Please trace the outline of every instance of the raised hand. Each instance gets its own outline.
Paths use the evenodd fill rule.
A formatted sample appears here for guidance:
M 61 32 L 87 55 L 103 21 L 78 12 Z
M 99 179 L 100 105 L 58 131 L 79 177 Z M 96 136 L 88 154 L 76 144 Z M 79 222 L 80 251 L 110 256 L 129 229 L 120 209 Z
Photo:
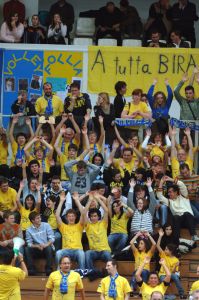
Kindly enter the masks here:
M 188 127 L 186 128 L 185 128 L 184 132 L 187 136 L 191 134 L 191 131 L 189 127 Z
M 148 177 L 146 183 L 146 184 L 148 188 L 151 187 L 152 183 L 152 181 L 150 177 Z
M 20 182 L 20 189 L 23 189 L 25 185 L 23 180 L 21 181 Z
M 134 189 L 134 188 L 136 184 L 136 182 L 134 178 L 132 178 L 129 182 L 130 187 Z
M 150 137 L 152 133 L 150 128 L 147 128 L 146 131 L 146 136 L 149 136 Z
M 153 81 L 153 85 L 156 85 L 158 81 L 157 78 L 154 78 Z
M 175 136 L 177 133 L 177 131 L 175 127 L 173 127 L 172 129 L 171 127 L 170 133 L 171 131 L 171 135 Z
M 158 232 L 160 234 L 158 235 L 162 237 L 164 234 L 164 232 L 162 228 L 160 228 Z
M 18 116 L 13 116 L 12 122 L 15 124 L 19 123 L 18 122 Z
M 27 125 L 31 125 L 31 121 L 30 118 L 26 118 L 26 122 L 25 120 L 26 124 Z
M 65 134 L 66 132 L 66 128 L 64 127 L 63 126 L 60 130 L 61 135 L 62 134 Z
M 112 148 L 116 150 L 119 146 L 119 143 L 117 139 L 116 139 L 113 141 Z
M 164 83 L 165 81 L 165 85 L 169 85 L 169 79 L 167 78 L 165 78 Z
M 183 74 L 182 81 L 185 82 L 189 80 L 189 78 L 187 72 Z
M 88 114 L 85 114 L 84 118 L 86 123 L 87 122 L 90 120 L 90 114 L 86 113 Z

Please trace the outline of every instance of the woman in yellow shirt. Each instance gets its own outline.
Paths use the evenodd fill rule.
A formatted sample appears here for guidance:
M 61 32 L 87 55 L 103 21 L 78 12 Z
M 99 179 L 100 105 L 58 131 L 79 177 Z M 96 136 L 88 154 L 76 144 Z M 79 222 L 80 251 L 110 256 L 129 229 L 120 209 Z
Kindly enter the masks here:
M 134 271 L 132 276 L 131 285 L 133 289 L 133 291 L 136 291 L 137 287 L 136 281 L 135 278 L 135 274 L 145 258 L 148 257 L 151 259 L 154 253 L 156 247 L 156 243 L 152 237 L 149 233 L 150 232 L 142 231 L 144 232 L 139 231 L 133 238 L 130 242 L 131 248 L 134 256 L 135 262 L 135 271 Z M 145 264 L 145 268 L 143 268 L 142 273 L 141 273 L 143 281 L 146 282 L 148 281 L 148 277 L 150 273 L 150 264 L 148 263 L 149 264 Z M 138 243 L 136 248 L 135 243 L 138 238 L 140 238 L 139 239 Z M 151 248 L 150 245 L 150 241 L 151 243 Z
M 17 198 L 16 201 L 19 212 L 21 216 L 21 220 L 20 225 L 24 235 L 25 235 L 25 233 L 26 229 L 32 225 L 29 219 L 29 215 L 32 211 L 36 211 L 38 212 L 40 211 L 41 199 L 40 188 L 40 184 L 37 184 L 38 198 L 37 205 L 34 196 L 31 194 L 27 195 L 24 202 L 24 207 L 22 204 L 20 200 L 22 192 L 25 186 L 24 181 L 21 181 L 20 183 L 20 187 L 17 194 Z
M 119 201 L 114 201 L 111 206 L 110 202 L 110 198 L 108 198 L 108 208 L 109 216 L 111 220 L 111 230 L 110 234 L 108 238 L 109 245 L 111 249 L 112 253 L 116 253 L 122 250 L 126 245 L 126 243 L 128 239 L 127 228 L 127 224 L 129 219 L 133 214 L 133 210 L 125 204 Z

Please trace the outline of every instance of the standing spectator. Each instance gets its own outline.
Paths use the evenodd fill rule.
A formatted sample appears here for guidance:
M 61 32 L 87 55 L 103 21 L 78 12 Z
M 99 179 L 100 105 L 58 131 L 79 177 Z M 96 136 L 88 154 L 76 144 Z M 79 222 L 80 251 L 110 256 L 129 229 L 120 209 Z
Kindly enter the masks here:
M 141 20 L 136 8 L 132 6 L 129 5 L 129 1 L 127 0 L 121 0 L 120 3 L 120 9 L 123 14 L 123 20 L 121 23 L 121 31 L 123 35 L 126 34 L 130 37 L 128 38 L 136 39 L 140 39 L 142 32 L 143 28 Z
M 183 224 L 186 224 L 191 236 L 194 241 L 198 241 L 199 239 L 199 238 L 196 233 L 194 220 L 193 211 L 192 211 L 189 199 L 187 198 L 188 194 L 187 189 L 183 182 L 179 181 L 177 181 L 175 185 L 175 180 L 167 176 L 165 176 L 160 180 L 159 191 L 157 192 L 157 196 L 161 203 L 165 203 L 168 207 L 169 206 L 174 219 L 175 229 L 177 238 L 181 237 L 180 236 L 180 229 L 182 228 Z M 162 188 L 163 184 L 166 181 L 170 181 L 174 184 L 168 188 L 168 198 L 164 197 L 162 192 Z
M 176 30 L 173 30 L 170 34 L 171 43 L 168 44 L 168 47 L 175 48 L 189 48 L 189 44 L 187 42 L 182 40 L 182 37 L 180 31 Z
M 67 26 L 63 24 L 61 18 L 59 14 L 54 14 L 52 18 L 52 21 L 50 27 L 49 25 L 47 36 L 47 40 L 48 44 L 65 44 L 65 42 L 64 38 L 66 37 L 67 31 Z
M 171 2 L 168 0 L 159 0 L 151 5 L 149 11 L 149 16 L 146 24 L 145 25 L 145 29 L 146 33 L 145 36 L 146 40 L 149 38 L 150 34 L 150 32 L 154 30 L 155 28 L 156 30 L 158 29 L 162 39 L 166 39 L 167 40 L 168 35 L 171 29 L 171 23 L 167 17 L 167 14 L 170 8 L 169 2 Z
M 1 285 L 0 297 L 3 299 L 21 299 L 20 286 L 20 282 L 25 279 L 26 276 L 28 276 L 28 272 L 22 256 L 20 253 L 18 257 L 17 258 L 14 254 L 13 250 L 7 250 L 5 254 L 3 255 L 2 259 L 2 263 L 0 266 L 0 287 Z M 17 260 L 20 266 L 20 268 L 16 267 L 14 267 L 16 260 Z
M 195 21 L 198 21 L 198 17 L 196 11 L 196 5 L 193 3 L 187 0 L 179 0 L 177 4 L 176 2 L 172 7 L 168 14 L 169 19 L 173 22 L 173 28 L 180 31 L 183 37 L 187 40 L 191 42 L 192 49 L 193 48 L 195 48 L 196 40 L 194 24 Z
M 11 108 L 13 114 L 17 114 L 21 113 L 21 115 L 34 116 L 36 114 L 34 106 L 30 101 L 29 102 L 27 98 L 28 94 L 27 91 L 23 91 L 23 90 L 19 92 L 17 99 L 12 105 Z
M 117 118 L 121 118 L 121 114 L 123 110 L 125 105 L 126 105 L 126 100 L 124 96 L 126 92 L 127 88 L 127 84 L 123 81 L 118 81 L 115 85 L 115 90 L 117 94 L 115 98 L 114 99 L 114 103 L 115 117 Z
M 153 124 L 153 128 L 152 131 L 156 129 L 158 132 L 165 135 L 169 130 L 168 125 L 169 113 L 169 109 L 170 109 L 173 97 L 173 93 L 171 87 L 170 87 L 168 79 L 165 79 L 165 83 L 167 90 L 168 95 L 167 96 L 161 91 L 157 91 L 153 96 L 154 90 L 154 89 L 157 83 L 157 79 L 154 79 L 153 83 L 148 92 L 147 97 L 150 106 L 152 111 L 152 118 L 156 120 Z
M 59 296 L 59 299 L 63 299 L 64 294 L 68 294 L 64 298 L 66 299 L 75 300 L 75 293 L 76 289 L 78 290 L 81 296 L 81 300 L 85 300 L 85 298 L 82 280 L 79 274 L 78 273 L 71 270 L 71 260 L 69 256 L 65 256 L 60 259 L 59 264 L 59 270 L 53 272 L 48 279 L 45 290 L 44 296 L 44 300 L 48 300 L 50 295 L 50 291 L 53 291 L 52 296 L 52 300 L 57 300 Z
M 53 244 L 55 239 L 54 237 L 54 233 L 52 229 L 48 223 L 41 222 L 41 217 L 39 213 L 34 211 L 30 213 L 29 218 L 32 224 L 26 231 L 26 240 L 27 246 L 25 249 L 27 264 L 29 272 L 29 275 L 35 275 L 36 271 L 34 266 L 33 257 L 41 257 L 41 256 L 45 257 L 46 261 L 45 272 L 46 270 L 46 277 L 47 275 L 48 277 L 52 270 L 52 266 L 53 252 L 52 244 Z
M 109 276 L 103 278 L 97 290 L 98 293 L 100 293 L 100 299 L 103 300 L 107 298 L 107 294 L 109 298 L 124 300 L 128 300 L 130 295 L 131 289 L 127 280 L 127 279 L 119 275 L 117 269 L 117 263 L 113 258 L 106 263 L 106 269 Z
M 187 73 L 185 73 L 182 78 L 182 79 L 174 90 L 174 94 L 175 98 L 178 102 L 180 106 L 180 119 L 183 120 L 196 120 L 198 119 L 198 115 L 197 113 L 199 110 L 199 99 L 196 98 L 195 95 L 194 87 L 189 85 L 185 87 L 185 97 L 183 97 L 180 93 L 182 86 L 187 82 L 189 78 L 188 79 Z
M 108 225 L 108 209 L 104 202 L 104 197 L 99 194 L 94 194 L 89 197 L 89 200 L 85 208 L 84 213 L 84 218 L 86 226 L 85 225 L 86 233 L 88 238 L 89 246 L 89 250 L 87 250 L 85 255 L 86 259 L 86 267 L 89 269 L 95 269 L 94 265 L 94 261 L 99 260 L 97 259 L 103 260 L 107 262 L 111 257 L 111 250 L 108 243 L 107 231 Z M 92 203 L 93 198 L 100 204 L 104 211 L 104 215 L 101 220 L 101 212 L 97 208 L 90 209 L 91 201 Z
M 20 43 L 24 32 L 24 26 L 23 24 L 19 22 L 18 13 L 14 12 L 10 12 L 9 16 L 7 18 L 3 24 L 2 24 L 0 32 L 0 39 L 2 42 L 11 43 Z
M 67 113 L 72 113 L 74 116 L 77 123 L 79 127 L 82 127 L 82 124 L 84 120 L 85 115 L 87 115 L 90 117 L 91 110 L 92 108 L 90 98 L 88 94 L 86 93 L 81 93 L 80 91 L 80 87 L 78 83 L 73 82 L 70 86 L 70 94 L 65 98 L 64 105 L 64 112 Z
M 63 111 L 63 103 L 61 99 L 57 96 L 53 94 L 52 89 L 52 84 L 48 82 L 47 82 L 43 84 L 43 87 L 44 95 L 40 97 L 36 100 L 35 107 L 37 114 L 41 115 L 44 114 L 48 116 L 52 115 L 55 116 L 60 116 Z
M 113 38 L 117 39 L 117 45 L 120 46 L 122 45 L 121 31 L 120 26 L 123 16 L 122 12 L 117 8 L 113 2 L 107 2 L 106 6 L 100 8 L 98 15 L 95 22 L 97 27 L 96 38 L 96 42 L 98 45 L 98 39 L 100 39 L 104 37 L 108 34 Z
M 72 5 L 68 3 L 64 0 L 59 0 L 51 6 L 50 11 L 50 15 L 52 18 L 55 14 L 59 14 L 64 25 L 65 24 L 67 27 L 69 33 L 72 30 L 74 21 L 74 10 Z
M 19 18 L 19 22 L 23 23 L 25 19 L 25 5 L 18 0 L 10 0 L 5 3 L 3 7 L 3 14 L 4 20 L 6 20 L 11 12 L 16 12 L 18 14 Z
M 31 21 L 32 24 L 31 25 L 27 24 L 26 28 L 25 26 L 24 39 L 24 43 L 37 44 L 45 44 L 46 42 L 46 33 L 43 27 L 41 26 L 40 25 L 39 16 L 35 14 L 35 15 L 32 16 Z M 36 89 L 40 89 L 40 85 L 38 80 L 36 81 L 37 85 L 32 83 L 33 81 L 31 83 L 31 88 Z M 40 76 L 36 77 L 39 78 L 39 77 Z M 33 76 L 34 78 L 34 75 Z

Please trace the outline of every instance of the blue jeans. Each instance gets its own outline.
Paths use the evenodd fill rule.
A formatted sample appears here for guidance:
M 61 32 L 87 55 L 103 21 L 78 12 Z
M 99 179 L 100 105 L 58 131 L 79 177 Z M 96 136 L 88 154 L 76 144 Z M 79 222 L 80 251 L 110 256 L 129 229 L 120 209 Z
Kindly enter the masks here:
M 199 223 L 199 203 L 198 203 L 195 201 L 190 201 L 191 207 L 194 214 L 195 220 L 196 218 L 197 223 Z
M 137 283 L 135 278 L 135 274 L 137 270 L 135 270 L 132 275 L 131 283 L 130 284 L 134 292 L 135 290 L 136 292 L 137 287 Z M 143 282 L 147 283 L 150 272 L 147 270 L 143 269 L 142 273 L 141 274 L 141 275 Z
M 56 260 L 56 265 L 59 266 L 59 262 L 62 256 L 68 256 L 73 260 L 77 262 L 78 262 L 78 268 L 81 269 L 85 269 L 85 254 L 83 250 L 79 249 L 61 249 L 63 250 L 58 250 L 56 253 L 55 262 Z
M 184 290 L 181 283 L 180 279 L 178 275 L 174 273 L 171 274 L 171 279 L 175 284 L 178 291 L 179 295 L 184 295 Z M 160 282 L 162 282 L 166 276 L 165 275 L 161 275 L 160 278 Z
M 167 222 L 168 213 L 168 209 L 166 205 L 162 204 L 161 204 L 160 208 L 161 218 L 161 222 L 160 222 L 162 226 Z M 160 219 L 160 215 L 158 209 L 156 212 L 156 216 L 159 221 Z M 156 200 L 157 204 L 160 204 L 159 200 Z
M 102 260 L 106 262 L 110 259 L 111 259 L 111 255 L 110 251 L 102 251 L 88 250 L 88 252 L 87 250 L 85 254 L 86 262 L 86 268 L 89 269 L 95 269 L 94 265 L 94 261 L 100 259 L 98 260 Z
M 62 237 L 60 232 L 58 231 L 60 230 L 55 229 L 57 230 L 53 230 L 54 232 L 55 239 L 54 243 L 55 251 L 59 251 L 57 250 L 61 249 L 62 241 Z
M 108 242 L 111 249 L 112 253 L 116 253 L 121 251 L 126 245 L 128 239 L 128 235 L 127 234 L 119 233 L 113 233 L 115 234 L 110 234 L 108 237 Z

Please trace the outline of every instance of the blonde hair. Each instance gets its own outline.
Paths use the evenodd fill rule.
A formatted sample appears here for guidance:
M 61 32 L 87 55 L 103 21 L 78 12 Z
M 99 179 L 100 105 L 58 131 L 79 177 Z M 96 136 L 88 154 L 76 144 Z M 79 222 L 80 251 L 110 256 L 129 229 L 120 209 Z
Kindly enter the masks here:
M 110 104 L 110 101 L 109 94 L 105 92 L 102 92 L 98 94 L 98 96 L 103 98 L 105 100 L 105 104 Z

